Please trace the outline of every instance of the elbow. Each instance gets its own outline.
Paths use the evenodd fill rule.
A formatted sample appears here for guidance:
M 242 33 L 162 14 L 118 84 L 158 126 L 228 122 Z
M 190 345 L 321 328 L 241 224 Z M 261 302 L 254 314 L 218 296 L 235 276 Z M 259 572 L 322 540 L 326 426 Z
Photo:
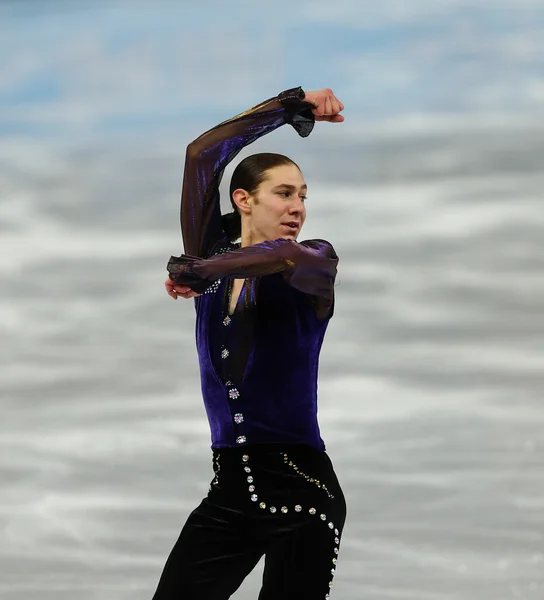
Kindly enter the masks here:
M 197 140 L 195 140 L 188 145 L 186 151 L 186 159 L 192 162 L 198 159 L 202 153 L 202 149 Z
M 209 140 L 204 136 L 200 136 L 188 144 L 186 151 L 186 156 L 187 160 L 192 161 L 197 161 L 201 159 L 210 148 L 209 144 Z

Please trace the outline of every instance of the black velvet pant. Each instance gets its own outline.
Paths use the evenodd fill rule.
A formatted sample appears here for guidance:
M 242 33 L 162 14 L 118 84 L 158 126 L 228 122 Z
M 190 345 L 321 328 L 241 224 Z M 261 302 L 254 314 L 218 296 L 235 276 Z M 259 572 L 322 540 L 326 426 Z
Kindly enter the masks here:
M 250 445 L 243 447 L 214 450 L 212 462 L 215 474 L 208 495 L 189 516 L 166 563 L 153 600 L 228 600 L 264 555 L 265 559 L 262 587 L 257 600 L 328 600 L 335 573 L 346 509 L 345 499 L 328 455 L 306 445 Z

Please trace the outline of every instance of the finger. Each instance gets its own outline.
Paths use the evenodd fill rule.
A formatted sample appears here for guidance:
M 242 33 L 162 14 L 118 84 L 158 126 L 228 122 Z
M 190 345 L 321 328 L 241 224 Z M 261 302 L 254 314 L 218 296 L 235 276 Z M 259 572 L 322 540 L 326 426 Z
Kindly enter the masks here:
M 179 294 L 180 293 L 185 293 L 191 290 L 192 289 L 188 286 L 179 285 L 175 285 L 175 287 L 173 287 L 173 290 Z
M 344 108 L 340 100 L 333 94 L 330 95 L 334 111 L 336 113 L 343 109 Z
M 325 115 L 323 116 L 316 116 L 315 119 L 317 121 L 321 121 L 334 122 L 332 123 L 339 122 L 343 122 L 345 118 L 341 115 Z
M 324 97 L 322 100 L 320 107 L 320 116 L 324 116 L 327 115 L 328 108 L 327 103 L 328 105 L 328 101 L 327 97 Z
M 324 102 L 323 98 L 316 98 L 316 99 L 314 103 L 315 108 L 313 109 L 314 114 L 320 116 L 324 114 Z

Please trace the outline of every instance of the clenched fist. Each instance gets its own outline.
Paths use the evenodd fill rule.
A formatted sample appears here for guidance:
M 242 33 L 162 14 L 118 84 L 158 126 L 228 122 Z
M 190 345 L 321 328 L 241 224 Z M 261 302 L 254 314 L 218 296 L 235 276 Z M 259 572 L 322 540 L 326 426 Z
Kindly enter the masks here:
M 311 103 L 315 107 L 311 110 L 315 116 L 315 121 L 344 122 L 344 117 L 339 114 L 344 108 L 344 106 L 334 94 L 330 88 L 325 88 L 321 90 L 305 92 L 304 101 Z

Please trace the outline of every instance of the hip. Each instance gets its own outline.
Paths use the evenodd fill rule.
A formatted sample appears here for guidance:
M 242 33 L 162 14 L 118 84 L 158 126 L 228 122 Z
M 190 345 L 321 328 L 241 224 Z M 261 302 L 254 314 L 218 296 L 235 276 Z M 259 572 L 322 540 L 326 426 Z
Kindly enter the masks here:
M 327 453 L 303 444 L 258 444 L 241 448 L 224 448 L 214 449 L 212 458 L 214 477 L 210 485 L 208 501 L 222 505 L 250 516 L 263 516 L 277 513 L 290 514 L 302 513 L 311 516 L 333 513 L 345 513 L 345 498 L 330 458 Z

